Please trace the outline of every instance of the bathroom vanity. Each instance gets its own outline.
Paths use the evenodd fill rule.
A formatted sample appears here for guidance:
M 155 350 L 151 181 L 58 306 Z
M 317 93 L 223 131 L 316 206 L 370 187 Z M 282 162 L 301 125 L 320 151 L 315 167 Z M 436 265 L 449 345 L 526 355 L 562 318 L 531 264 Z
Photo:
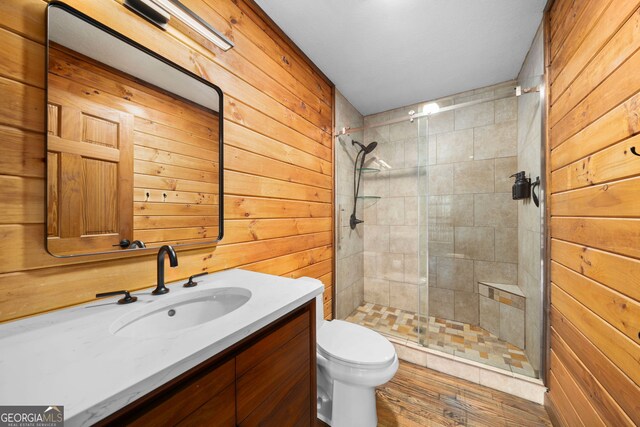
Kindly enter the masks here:
M 323 292 L 322 282 L 308 278 L 292 279 L 240 270 L 230 270 L 202 277 L 195 288 L 182 288 L 183 281 L 169 284 L 170 294 L 154 296 L 147 290 L 133 293 L 139 301 L 119 306 L 116 297 L 5 324 L 0 327 L 0 379 L 0 400 L 5 404 L 52 404 L 65 406 L 65 425 L 255 425 L 267 421 L 271 425 L 314 425 L 316 416 L 316 374 L 315 297 Z M 245 302 L 229 311 L 221 310 L 217 318 L 210 319 L 202 315 L 218 309 L 209 304 L 226 305 L 225 295 L 245 295 Z
M 312 425 L 315 418 L 315 328 L 312 320 L 315 316 L 315 302 L 311 301 L 248 337 L 132 403 L 97 424 L 114 426 L 131 425 L 135 426 L 166 425 L 194 426 L 203 425 L 232 426 L 271 425 L 275 426 L 298 425 Z

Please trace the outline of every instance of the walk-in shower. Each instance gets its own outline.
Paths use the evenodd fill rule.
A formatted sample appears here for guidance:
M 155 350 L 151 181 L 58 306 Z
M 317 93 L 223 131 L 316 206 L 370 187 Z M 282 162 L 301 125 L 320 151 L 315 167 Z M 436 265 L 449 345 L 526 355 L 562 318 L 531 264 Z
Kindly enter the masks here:
M 336 280 L 336 312 L 338 316 L 395 337 L 408 340 L 428 348 L 530 377 L 537 377 L 541 368 L 542 304 L 541 228 L 542 210 L 529 200 L 512 199 L 513 174 L 524 170 L 526 177 L 534 181 L 541 174 L 541 99 L 538 91 L 539 75 L 523 76 L 523 82 L 512 81 L 428 102 L 364 117 L 360 126 L 339 128 L 337 150 L 353 162 L 353 214 L 349 220 L 349 235 L 338 226 L 338 243 L 348 254 L 339 253 Z M 343 181 L 348 169 L 337 162 L 336 181 Z M 339 214 L 345 207 L 338 201 Z M 524 91 L 515 87 L 526 84 Z

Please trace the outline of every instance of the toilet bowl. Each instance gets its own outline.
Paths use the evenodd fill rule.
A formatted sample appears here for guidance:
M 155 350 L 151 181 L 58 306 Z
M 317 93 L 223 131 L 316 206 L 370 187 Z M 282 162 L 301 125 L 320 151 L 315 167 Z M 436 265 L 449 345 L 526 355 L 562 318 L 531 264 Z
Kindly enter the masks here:
M 317 355 L 317 380 L 318 418 L 334 427 L 368 427 L 377 425 L 376 402 L 375 388 L 389 381 L 395 374 L 398 368 L 398 359 L 393 345 L 379 333 L 358 325 L 339 320 L 324 321 L 322 295 L 316 299 Z

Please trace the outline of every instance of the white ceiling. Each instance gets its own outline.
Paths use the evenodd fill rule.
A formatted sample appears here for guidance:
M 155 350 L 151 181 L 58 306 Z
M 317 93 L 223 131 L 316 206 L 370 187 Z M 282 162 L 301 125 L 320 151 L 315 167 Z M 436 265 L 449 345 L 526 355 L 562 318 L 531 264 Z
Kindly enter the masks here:
M 366 115 L 509 80 L 516 77 L 540 22 L 546 0 L 256 0 L 260 6 L 333 82 L 337 88 L 362 114 Z

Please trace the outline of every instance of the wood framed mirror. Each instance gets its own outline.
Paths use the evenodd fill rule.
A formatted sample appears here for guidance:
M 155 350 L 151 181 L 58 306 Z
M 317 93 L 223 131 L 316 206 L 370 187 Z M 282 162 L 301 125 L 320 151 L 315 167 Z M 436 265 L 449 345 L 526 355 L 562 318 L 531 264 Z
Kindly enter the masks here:
M 61 2 L 51 2 L 48 7 L 47 70 L 47 114 L 46 247 L 50 254 L 60 257 L 155 249 L 165 244 L 178 245 L 211 244 L 221 240 L 223 233 L 223 94 L 219 87 L 188 71 Z

